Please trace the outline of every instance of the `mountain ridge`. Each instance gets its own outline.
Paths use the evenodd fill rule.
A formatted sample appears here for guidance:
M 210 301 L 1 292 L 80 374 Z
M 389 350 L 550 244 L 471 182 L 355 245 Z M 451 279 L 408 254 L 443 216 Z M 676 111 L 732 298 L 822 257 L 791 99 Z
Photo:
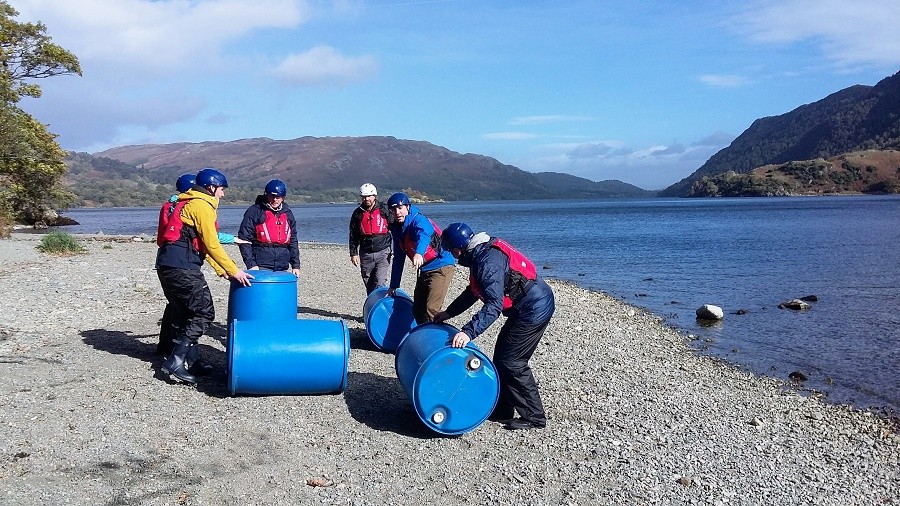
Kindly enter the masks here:
M 707 176 L 713 176 L 730 172 L 745 174 L 763 166 L 784 164 L 793 161 L 806 161 L 831 158 L 842 154 L 875 149 L 900 149 L 900 72 L 881 80 L 873 86 L 854 85 L 831 94 L 820 100 L 800 106 L 785 114 L 757 119 L 727 147 L 716 153 L 691 175 L 661 191 L 660 196 L 688 196 L 693 183 Z

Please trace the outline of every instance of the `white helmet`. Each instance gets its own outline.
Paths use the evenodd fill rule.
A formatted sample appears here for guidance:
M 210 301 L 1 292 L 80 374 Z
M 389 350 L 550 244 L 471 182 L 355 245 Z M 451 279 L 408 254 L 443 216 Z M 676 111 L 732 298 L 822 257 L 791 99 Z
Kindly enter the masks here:
M 372 196 L 377 195 L 377 191 L 375 186 L 370 183 L 366 183 L 361 185 L 359 189 L 359 194 L 362 198 L 362 196 Z

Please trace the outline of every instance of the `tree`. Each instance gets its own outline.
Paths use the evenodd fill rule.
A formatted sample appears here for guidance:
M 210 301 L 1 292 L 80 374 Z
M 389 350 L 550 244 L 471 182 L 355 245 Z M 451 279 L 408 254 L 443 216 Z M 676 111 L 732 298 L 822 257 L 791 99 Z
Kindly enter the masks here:
M 0 0 L 0 208 L 7 217 L 28 223 L 43 222 L 48 211 L 57 206 L 64 206 L 71 202 L 71 194 L 60 188 L 60 182 L 67 169 L 63 161 L 66 154 L 45 126 L 17 106 L 22 97 L 40 98 L 41 88 L 30 80 L 65 74 L 81 74 L 80 64 L 74 55 L 51 41 L 42 23 L 20 23 L 13 19 L 20 14 L 6 1 Z

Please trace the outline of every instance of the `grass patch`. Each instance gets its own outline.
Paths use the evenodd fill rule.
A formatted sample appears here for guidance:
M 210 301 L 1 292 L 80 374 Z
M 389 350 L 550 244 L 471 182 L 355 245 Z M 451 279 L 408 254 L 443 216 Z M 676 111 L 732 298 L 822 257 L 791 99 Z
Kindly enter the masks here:
M 86 248 L 75 239 L 72 235 L 59 231 L 55 231 L 47 234 L 43 237 L 40 243 L 36 248 L 41 252 L 50 254 L 63 255 L 72 255 L 86 253 Z

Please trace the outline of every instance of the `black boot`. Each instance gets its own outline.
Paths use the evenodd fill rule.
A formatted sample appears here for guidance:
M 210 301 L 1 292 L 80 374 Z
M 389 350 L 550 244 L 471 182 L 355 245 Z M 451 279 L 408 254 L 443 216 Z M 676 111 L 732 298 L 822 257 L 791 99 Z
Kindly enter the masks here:
M 194 345 L 190 347 L 185 359 L 185 364 L 189 373 L 195 376 L 207 376 L 213 373 L 214 368 L 212 366 L 205 363 L 200 360 L 199 351 L 199 346 Z
M 183 382 L 194 384 L 197 382 L 197 377 L 193 375 L 187 370 L 186 362 L 186 358 L 191 348 L 197 345 L 191 345 L 183 344 L 179 341 L 176 341 L 172 352 L 163 363 L 161 367 L 161 371 Z

